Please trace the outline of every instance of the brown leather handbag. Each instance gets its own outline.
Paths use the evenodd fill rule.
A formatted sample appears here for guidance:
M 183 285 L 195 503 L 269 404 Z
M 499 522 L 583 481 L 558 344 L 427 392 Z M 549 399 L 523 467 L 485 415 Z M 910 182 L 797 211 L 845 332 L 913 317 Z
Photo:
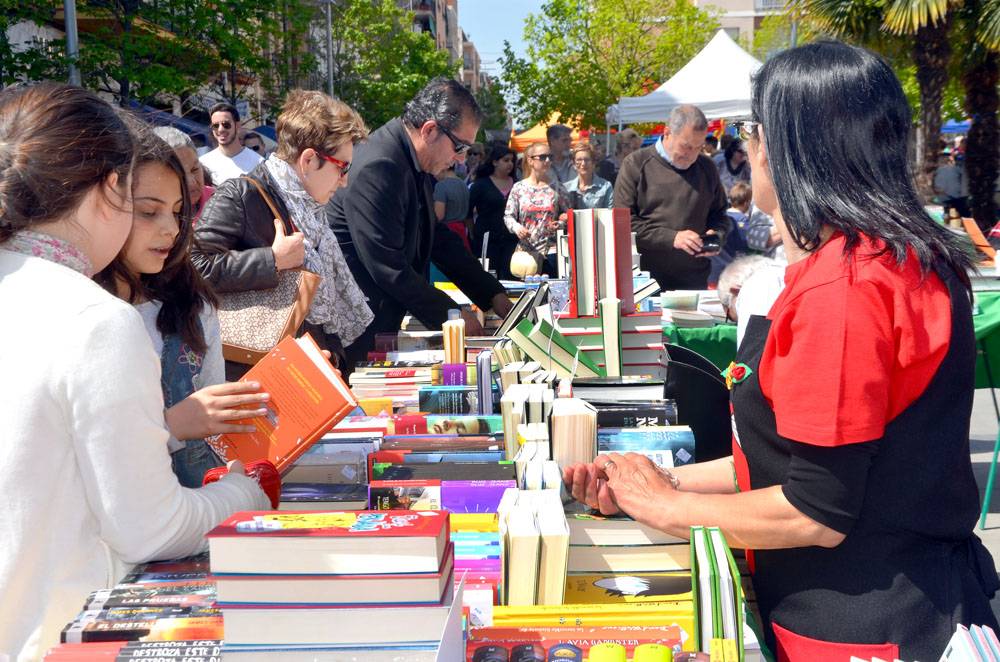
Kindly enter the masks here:
M 273 288 L 224 293 L 219 294 L 218 316 L 220 321 L 223 355 L 226 360 L 254 366 L 282 339 L 297 332 L 305 320 L 321 279 L 319 275 L 303 268 L 278 271 L 278 285 Z M 276 218 L 286 222 L 293 232 L 298 231 L 291 219 L 285 221 L 271 198 L 257 181 L 249 177 L 241 177 L 254 185 Z

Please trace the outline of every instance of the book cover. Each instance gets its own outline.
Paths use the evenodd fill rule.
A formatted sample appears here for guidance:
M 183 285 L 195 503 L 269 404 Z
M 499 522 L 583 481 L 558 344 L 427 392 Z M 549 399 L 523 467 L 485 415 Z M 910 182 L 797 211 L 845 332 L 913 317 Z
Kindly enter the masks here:
M 495 513 L 505 489 L 516 487 L 516 480 L 447 480 L 442 482 L 442 491 L 441 496 L 443 509 L 455 513 Z
M 96 611 L 121 607 L 211 607 L 215 601 L 216 591 L 215 583 L 211 581 L 191 581 L 189 582 L 167 582 L 138 586 L 125 586 L 95 591 L 89 595 L 83 607 L 84 611 Z
M 222 434 L 212 446 L 227 461 L 238 459 L 246 463 L 258 460 L 270 460 L 282 473 L 321 436 L 356 407 L 357 403 L 351 391 L 325 358 L 312 338 L 307 334 L 300 338 L 286 337 L 243 377 L 241 381 L 258 381 L 261 385 L 261 390 L 270 394 L 270 399 L 264 406 L 266 414 L 248 420 L 257 430 L 251 433 Z
M 676 572 L 601 573 L 568 574 L 566 581 L 565 604 L 606 604 L 667 602 L 692 600 L 691 573 L 686 571 Z
M 162 641 L 184 639 L 221 639 L 223 635 L 221 611 L 208 607 L 120 607 L 115 608 L 83 612 L 72 622 L 65 627 L 61 634 L 61 643 L 76 643 L 143 640 L 150 641 Z
M 668 450 L 672 453 L 674 465 L 679 466 L 693 462 L 695 457 L 695 438 L 690 428 L 686 426 L 650 426 L 633 428 L 611 428 L 597 429 L 598 452 L 615 452 L 619 453 L 645 451 Z
M 230 517 L 206 534 L 208 539 L 237 538 L 250 539 L 290 537 L 294 538 L 315 537 L 335 539 L 369 540 L 376 544 L 387 538 L 436 537 L 448 529 L 448 514 L 444 512 L 429 511 L 416 514 L 391 515 L 382 512 L 360 511 L 329 511 L 297 514 L 274 511 L 244 511 Z
M 612 403 L 589 400 L 597 411 L 597 423 L 599 428 L 623 428 L 669 426 L 677 424 L 677 411 L 675 402 L 671 400 L 666 400 L 637 403 L 616 402 Z
M 160 582 L 168 582 L 173 583 L 209 580 L 210 564 L 208 554 L 204 553 L 198 555 L 177 560 L 152 562 L 138 565 L 119 582 L 119 586 Z
M 440 480 L 372 480 L 369 485 L 369 510 L 441 510 L 442 501 L 441 497 L 442 487 Z
M 639 626 L 628 625 L 588 626 L 577 626 L 571 617 L 560 627 L 488 627 L 474 628 L 469 630 L 466 662 L 495 662 L 501 660 L 542 660 L 571 662 L 587 659 L 592 647 L 613 642 L 624 647 L 623 653 L 631 660 L 637 646 L 645 644 L 659 644 L 671 651 L 679 650 L 687 644 L 682 628 L 677 625 Z M 523 651 L 525 655 L 532 654 L 536 657 L 507 658 L 516 649 Z M 537 656 L 537 650 L 541 651 L 542 658 Z M 616 659 L 609 657 L 600 659 Z
M 375 480 L 408 480 L 431 479 L 454 481 L 503 481 L 516 480 L 515 468 L 512 462 L 480 463 L 442 462 L 433 464 L 373 465 Z
M 474 415 L 479 413 L 478 392 L 476 386 L 424 386 L 419 389 L 418 400 L 419 410 L 433 414 L 460 415 Z
M 410 413 L 392 416 L 388 435 L 405 435 L 424 434 L 447 435 L 451 434 L 462 435 L 489 434 L 502 432 L 502 416 L 496 415 L 470 414 L 445 415 L 422 413 Z
M 283 483 L 280 500 L 285 503 L 300 507 L 306 504 L 320 503 L 327 504 L 325 509 L 341 508 L 349 510 L 364 508 L 368 498 L 367 488 L 362 484 L 294 483 Z
M 441 366 L 442 376 L 442 385 L 465 386 L 467 381 L 467 368 L 465 363 L 451 364 L 446 363 Z

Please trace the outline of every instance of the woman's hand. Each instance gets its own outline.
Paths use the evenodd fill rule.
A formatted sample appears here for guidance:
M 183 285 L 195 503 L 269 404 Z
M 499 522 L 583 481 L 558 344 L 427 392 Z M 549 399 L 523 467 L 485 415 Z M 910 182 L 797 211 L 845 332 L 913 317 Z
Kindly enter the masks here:
M 677 494 L 669 476 L 644 455 L 633 453 L 622 454 L 613 453 L 599 455 L 592 464 L 569 466 L 564 472 L 564 481 L 574 498 L 607 515 L 623 512 L 643 523 L 661 529 L 660 515 L 663 508 L 676 498 Z
M 254 382 L 231 382 L 203 388 L 166 410 L 165 416 L 168 429 L 178 439 L 199 439 L 207 436 L 225 433 L 244 433 L 254 431 L 254 426 L 230 423 L 230 421 L 244 420 L 256 416 L 264 415 L 265 409 L 258 407 L 249 409 L 236 407 L 243 405 L 258 405 L 268 401 L 270 394 L 258 392 L 261 384 Z
M 530 236 L 530 230 L 524 227 L 519 227 L 516 231 L 516 236 L 521 240 L 527 240 Z
M 275 267 L 277 271 L 292 269 L 301 267 L 304 263 L 305 252 L 304 237 L 301 232 L 295 232 L 286 236 L 284 225 L 280 220 L 274 218 L 275 238 L 271 246 L 275 261 Z
M 613 515 L 621 512 L 611 495 L 607 485 L 607 475 L 593 463 L 584 463 L 567 466 L 563 472 L 563 480 L 567 489 L 576 500 L 606 515 Z

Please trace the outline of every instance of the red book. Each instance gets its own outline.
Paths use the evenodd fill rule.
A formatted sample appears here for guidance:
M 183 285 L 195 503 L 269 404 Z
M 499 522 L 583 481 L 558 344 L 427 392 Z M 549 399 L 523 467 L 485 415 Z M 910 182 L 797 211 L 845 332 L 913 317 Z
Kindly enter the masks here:
M 248 372 L 240 381 L 258 381 L 262 391 L 270 394 L 270 400 L 265 404 L 266 414 L 249 419 L 256 429 L 254 433 L 222 434 L 212 445 L 226 461 L 240 460 L 246 463 L 258 460 L 270 460 L 282 473 L 319 438 L 357 407 L 357 403 L 351 391 L 332 367 L 312 338 L 308 334 L 299 338 L 286 337 Z M 243 407 L 256 410 L 257 405 Z
M 449 521 L 447 511 L 311 511 L 307 512 L 249 511 L 236 514 L 208 533 L 212 573 L 313 574 L 380 574 L 434 572 L 438 570 L 449 540 Z

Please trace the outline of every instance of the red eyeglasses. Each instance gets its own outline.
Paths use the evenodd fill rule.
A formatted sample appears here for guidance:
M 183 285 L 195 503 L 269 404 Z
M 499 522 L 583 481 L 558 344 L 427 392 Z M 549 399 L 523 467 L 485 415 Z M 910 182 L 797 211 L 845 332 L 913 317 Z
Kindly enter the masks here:
M 346 176 L 349 172 L 352 166 L 352 162 L 346 162 L 316 151 L 316 154 L 321 158 L 339 167 L 341 171 L 341 176 Z

